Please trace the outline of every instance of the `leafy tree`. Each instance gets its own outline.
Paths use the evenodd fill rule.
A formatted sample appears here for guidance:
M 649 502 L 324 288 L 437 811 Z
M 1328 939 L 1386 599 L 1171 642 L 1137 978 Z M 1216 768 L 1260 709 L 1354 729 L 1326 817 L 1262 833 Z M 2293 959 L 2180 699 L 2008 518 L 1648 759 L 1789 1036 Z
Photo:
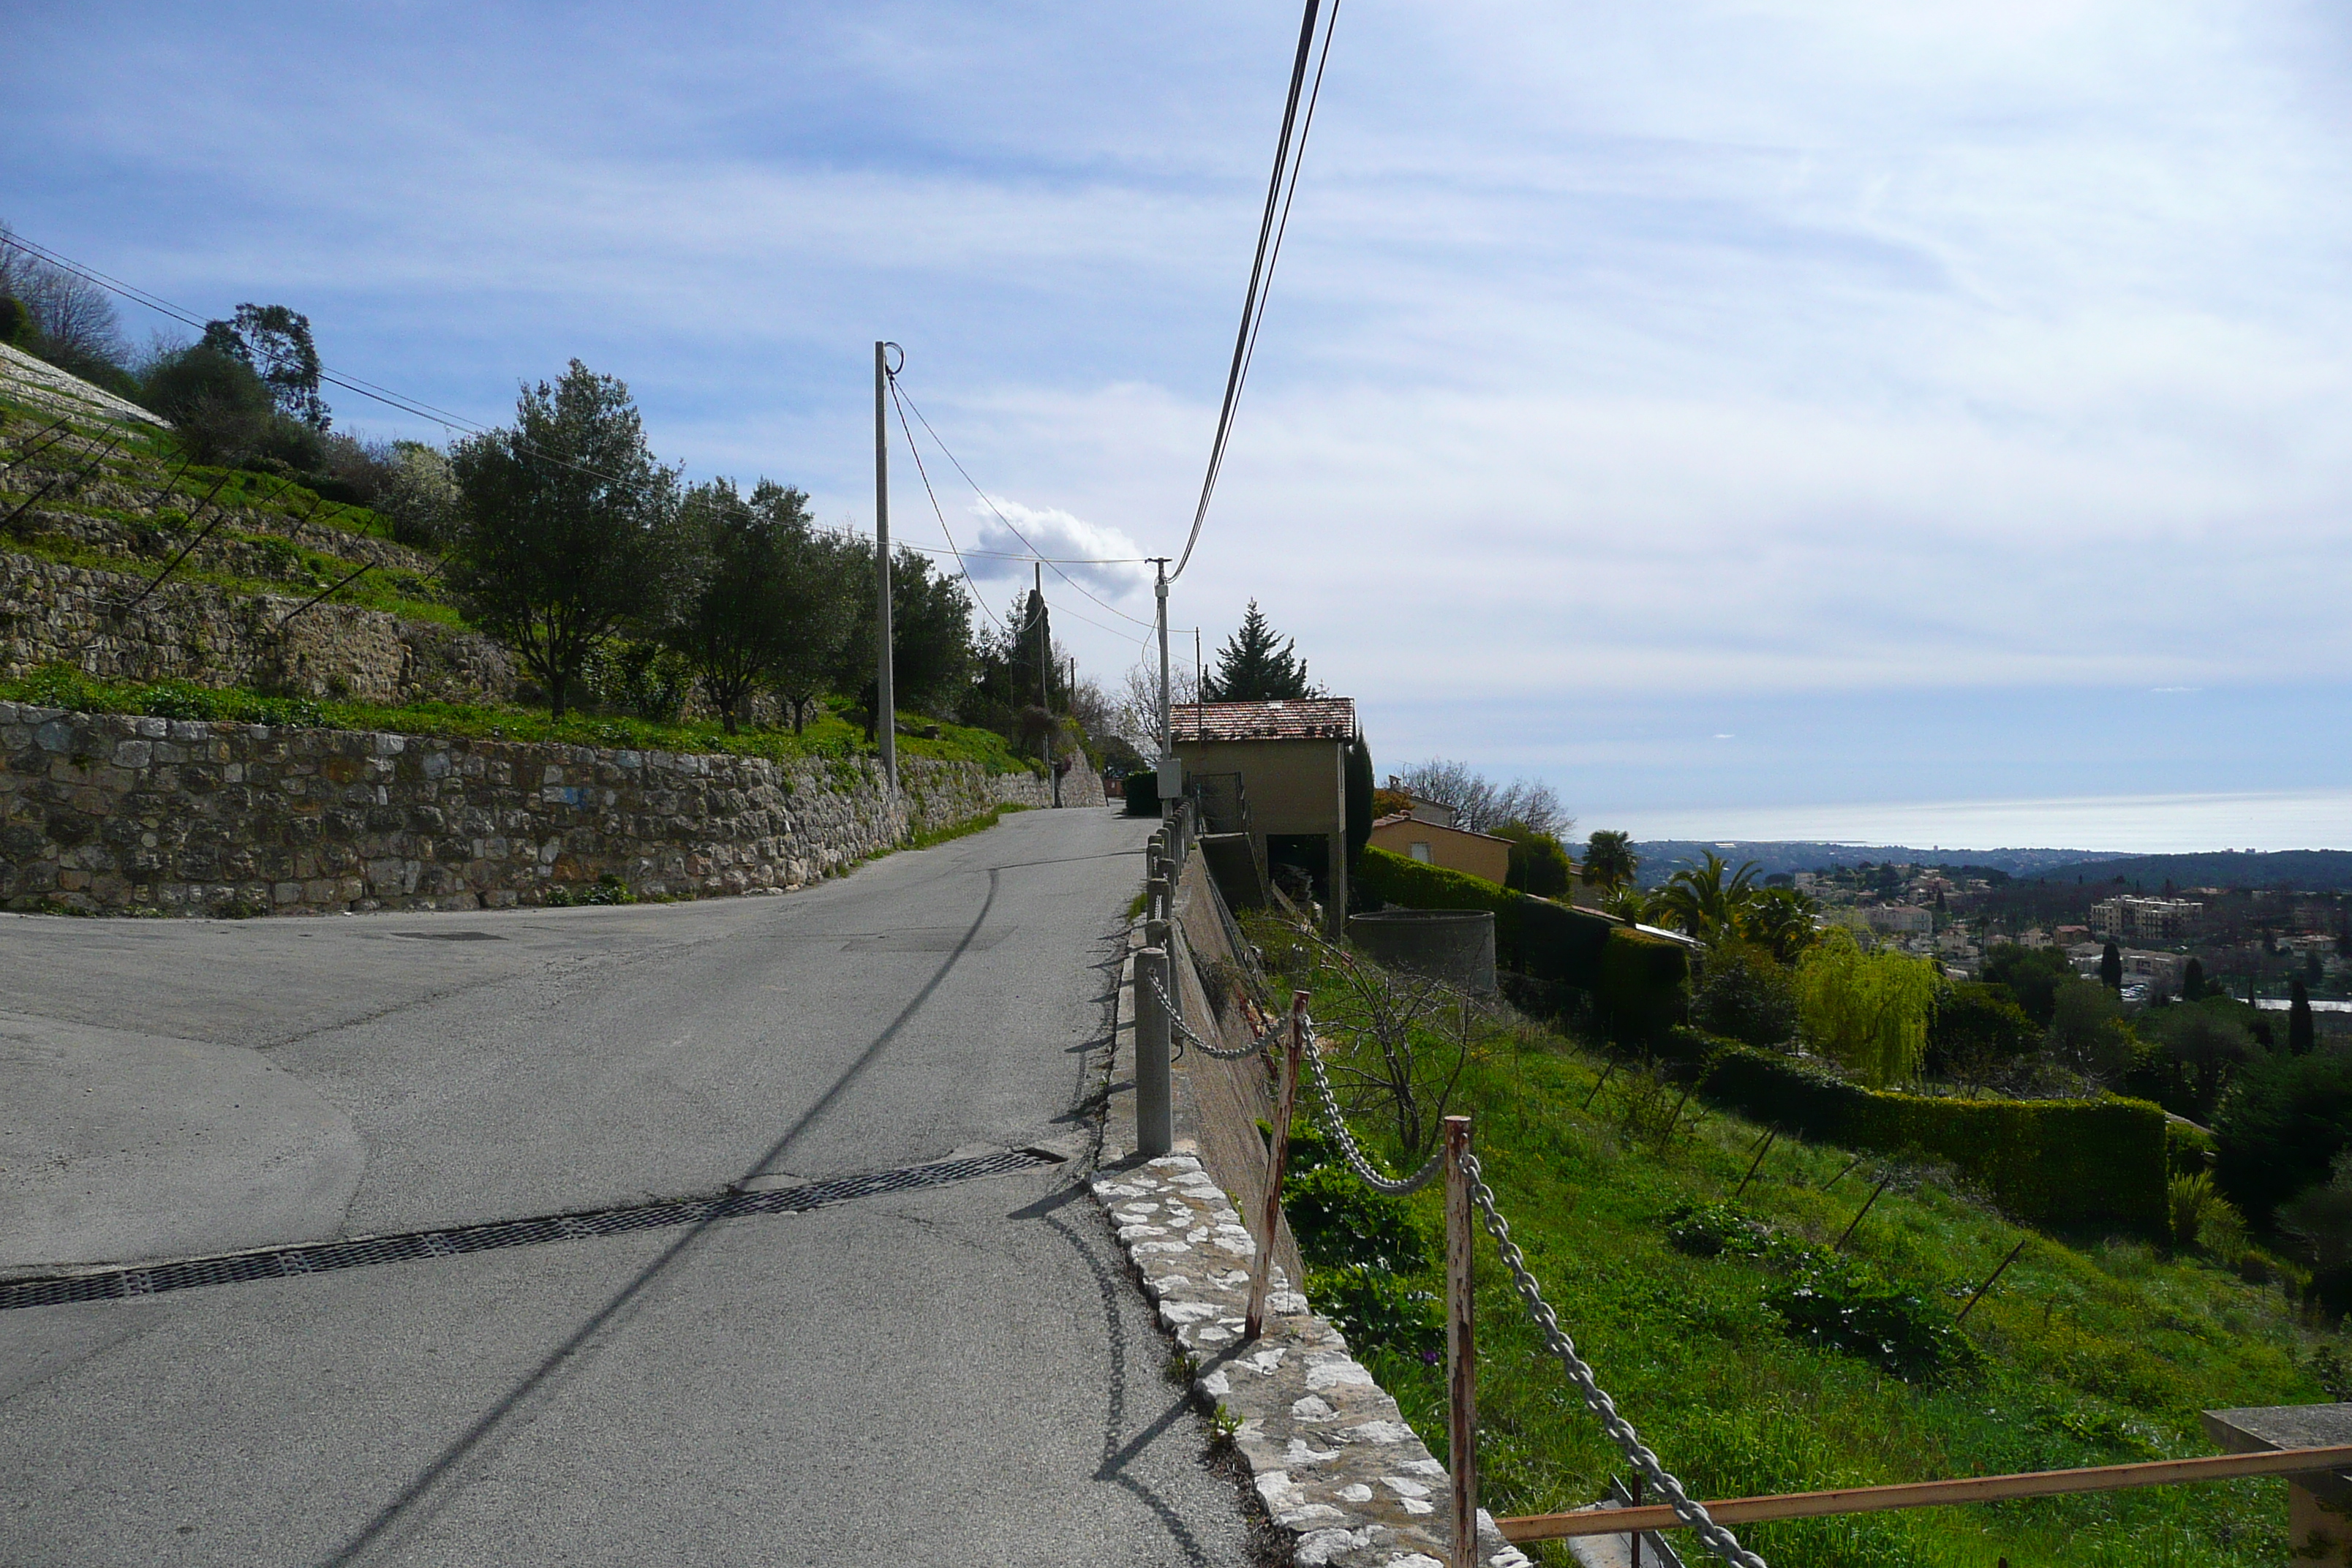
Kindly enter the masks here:
M 1500 786 L 1463 762 L 1434 759 L 1406 769 L 1397 779 L 1412 796 L 1454 809 L 1454 825 L 1472 832 L 1497 833 L 1505 823 L 1516 821 L 1541 833 L 1562 837 L 1574 826 L 1551 786 L 1524 778 Z
M 268 387 L 278 411 L 321 434 L 331 425 L 328 408 L 320 393 L 321 368 L 307 316 L 282 305 L 261 306 L 250 302 L 238 305 L 232 323 L 208 322 L 205 340 L 212 341 L 214 329 L 226 325 L 240 345 L 245 358 Z
M 2116 943 L 2111 941 L 2105 943 L 2100 962 L 2099 972 L 2100 983 L 2112 990 L 2120 991 L 2123 978 L 2123 965 L 2120 952 Z
M 2237 1070 L 2254 1058 L 2256 1047 L 2252 1033 L 2239 1016 L 2240 1005 L 2223 996 L 2182 1005 L 2149 1016 L 2142 1029 L 2178 1068 L 2191 1103 L 2181 1112 L 2200 1122 L 2209 1122 Z
M 1758 889 L 1736 915 L 1736 924 L 1743 939 L 1769 952 L 1781 963 L 1792 963 L 1819 938 L 1815 921 L 1820 907 L 1816 900 L 1792 888 L 1773 887 Z
M 1629 833 L 1618 830 L 1595 830 L 1588 839 L 1581 878 L 1589 885 L 1609 892 L 1631 885 L 1636 878 L 1639 864 Z
M 1791 973 L 1769 952 L 1744 942 L 1726 942 L 1705 955 L 1691 994 L 1691 1021 L 1698 1028 L 1763 1048 L 1784 1048 L 1797 1031 L 1799 1014 L 1796 986 Z
M 791 682 L 794 670 L 821 670 L 846 634 L 853 609 L 832 551 L 814 536 L 804 492 L 762 480 L 747 501 L 729 479 L 718 479 L 688 490 L 682 510 L 686 528 L 699 548 L 699 567 L 665 628 L 665 640 L 687 658 L 729 732 L 735 732 L 751 693 L 763 685 Z M 793 702 L 795 729 L 801 725 L 802 703 Z
M 2206 984 L 2203 968 L 2200 959 L 2192 955 L 2188 959 L 2184 968 L 2180 1000 L 2187 1004 L 2202 1000 L 2206 994 Z
M 1680 868 L 1652 898 L 1648 906 L 1654 919 L 1709 944 L 1738 935 L 1740 918 L 1759 891 L 1752 886 L 1758 864 L 1747 861 L 1735 874 L 1721 858 L 1709 849 L 1699 866 Z
M 1295 638 L 1284 639 L 1271 626 L 1254 598 L 1249 602 L 1242 625 L 1217 652 L 1215 666 L 1204 681 L 1204 699 L 1213 701 L 1254 701 L 1297 700 L 1318 694 L 1307 679 L 1307 662 L 1295 655 Z
M 2121 1019 L 2121 1005 L 2115 990 L 2074 976 L 2055 988 L 2048 1040 L 2051 1051 L 2059 1059 L 2084 1073 L 2105 1076 L 2120 1072 L 2129 1062 L 2134 1040 Z
M 1916 1079 L 1924 1058 L 1939 977 L 1932 962 L 1891 951 L 1864 953 L 1848 931 L 1832 928 L 1807 952 L 1795 972 L 1798 1009 L 1801 1026 L 1822 1053 L 1853 1071 L 1874 1088 Z
M 2307 989 L 2302 977 L 2291 980 L 2287 1030 L 2287 1048 L 2290 1055 L 2300 1056 L 2310 1054 L 2315 1046 L 2315 1023 Z
M 929 558 L 902 545 L 894 552 L 891 577 L 894 701 L 898 707 L 922 712 L 938 711 L 965 689 L 973 661 L 970 601 L 958 579 L 937 572 Z M 865 713 L 867 739 L 878 735 L 874 543 L 869 539 L 845 541 L 842 552 L 856 584 L 851 628 L 835 657 L 834 679 L 836 690 L 857 693 Z
M 1978 982 L 1961 982 L 1950 984 L 1940 993 L 1929 1030 L 1925 1066 L 1931 1074 L 1981 1074 L 2032 1053 L 2041 1045 L 2041 1033 L 2004 987 Z
M 1558 898 L 1569 893 L 1573 869 L 1564 847 L 1556 837 L 1515 821 L 1502 824 L 1496 835 L 1510 841 L 1506 887 L 1543 898 Z
M 2006 985 L 2022 1010 L 2038 1026 L 2046 1028 L 2053 1018 L 2056 991 L 2061 984 L 2075 977 L 2063 952 L 2054 949 L 2029 949 L 2014 944 L 2001 944 L 1989 952 L 1982 974 L 1987 982 Z
M 2267 1225 L 2279 1204 L 2329 1176 L 2331 1164 L 2352 1140 L 2352 1055 L 2316 1053 L 2302 1057 L 2258 1053 L 2239 1069 L 2234 1082 L 2215 1113 L 2216 1180 L 2251 1221 Z
M 574 360 L 558 383 L 526 386 L 518 399 L 516 423 L 460 442 L 451 460 L 465 514 L 451 560 L 452 583 L 474 620 L 512 643 L 523 666 L 542 683 L 554 714 L 567 712 L 574 685 L 593 650 L 625 623 L 658 619 L 683 565 L 675 473 L 655 462 L 625 384 Z
M 273 393 L 248 362 L 237 339 L 220 322 L 221 329 L 199 342 L 164 355 L 152 365 L 141 395 L 144 404 L 171 421 L 177 436 L 198 461 L 236 467 L 261 458 L 273 458 L 305 470 L 315 466 L 320 454 L 317 433 L 278 414 Z

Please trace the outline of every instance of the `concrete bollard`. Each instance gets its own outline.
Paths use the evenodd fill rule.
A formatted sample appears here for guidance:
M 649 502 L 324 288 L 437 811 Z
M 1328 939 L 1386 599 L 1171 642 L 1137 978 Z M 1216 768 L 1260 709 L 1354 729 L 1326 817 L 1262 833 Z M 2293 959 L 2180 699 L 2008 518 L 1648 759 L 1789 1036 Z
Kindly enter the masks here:
M 1170 1024 L 1160 996 L 1169 983 L 1166 948 L 1146 946 L 1135 955 L 1136 1076 L 1136 1152 L 1147 1158 L 1169 1153 L 1173 1142 Z
M 1146 920 L 1164 921 L 1170 918 L 1170 883 L 1163 878 L 1156 876 L 1147 882 L 1145 912 Z

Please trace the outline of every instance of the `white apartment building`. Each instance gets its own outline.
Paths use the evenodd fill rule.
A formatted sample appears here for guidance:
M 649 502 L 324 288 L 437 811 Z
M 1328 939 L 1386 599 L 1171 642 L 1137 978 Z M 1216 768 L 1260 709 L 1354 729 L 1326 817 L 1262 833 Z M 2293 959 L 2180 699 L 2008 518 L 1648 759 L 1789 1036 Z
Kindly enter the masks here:
M 1932 910 L 1914 906 L 1895 905 L 1875 905 L 1864 908 L 1860 912 L 1873 932 L 1884 935 L 1925 935 L 1932 933 L 1934 920 Z
M 2197 934 L 2202 920 L 2203 904 L 2199 901 L 2125 895 L 2094 903 L 2090 912 L 2091 930 L 2103 939 L 2119 942 L 2132 941 L 2167 943 L 2184 941 Z

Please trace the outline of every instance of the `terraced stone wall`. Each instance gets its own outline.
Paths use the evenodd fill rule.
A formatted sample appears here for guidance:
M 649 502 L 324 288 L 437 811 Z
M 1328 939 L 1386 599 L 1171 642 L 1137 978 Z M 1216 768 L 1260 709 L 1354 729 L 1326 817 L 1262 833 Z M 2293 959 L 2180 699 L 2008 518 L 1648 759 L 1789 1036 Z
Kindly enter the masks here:
M 638 898 L 778 891 L 814 880 L 919 835 L 968 821 L 1030 785 L 1027 774 L 1001 780 L 975 764 L 903 759 L 901 792 L 891 795 L 870 761 L 773 763 L 763 759 L 83 714 L 0 701 L 0 906 L 106 912 L 240 914 L 493 908 L 568 901 L 614 878 Z
M 60 661 L 101 679 L 134 681 L 182 679 L 299 695 L 395 705 L 411 700 L 476 702 L 508 700 L 515 690 L 513 657 L 495 640 L 476 633 L 345 605 L 320 604 L 288 620 L 301 599 L 234 595 L 199 584 L 167 583 L 126 610 L 148 585 L 139 577 L 0 552 L 0 675 L 17 675 Z

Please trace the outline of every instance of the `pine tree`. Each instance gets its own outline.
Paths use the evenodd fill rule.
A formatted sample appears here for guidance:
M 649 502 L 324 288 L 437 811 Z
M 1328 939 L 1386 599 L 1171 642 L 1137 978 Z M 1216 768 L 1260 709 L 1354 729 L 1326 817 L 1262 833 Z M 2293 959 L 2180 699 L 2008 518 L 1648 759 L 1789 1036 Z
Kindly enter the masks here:
M 1303 699 L 1318 694 L 1308 681 L 1306 661 L 1296 657 L 1295 639 L 1284 639 L 1274 630 L 1254 599 L 1249 603 L 1241 626 L 1218 651 L 1215 667 L 1205 681 L 1204 699 L 1213 701 L 1257 701 Z

